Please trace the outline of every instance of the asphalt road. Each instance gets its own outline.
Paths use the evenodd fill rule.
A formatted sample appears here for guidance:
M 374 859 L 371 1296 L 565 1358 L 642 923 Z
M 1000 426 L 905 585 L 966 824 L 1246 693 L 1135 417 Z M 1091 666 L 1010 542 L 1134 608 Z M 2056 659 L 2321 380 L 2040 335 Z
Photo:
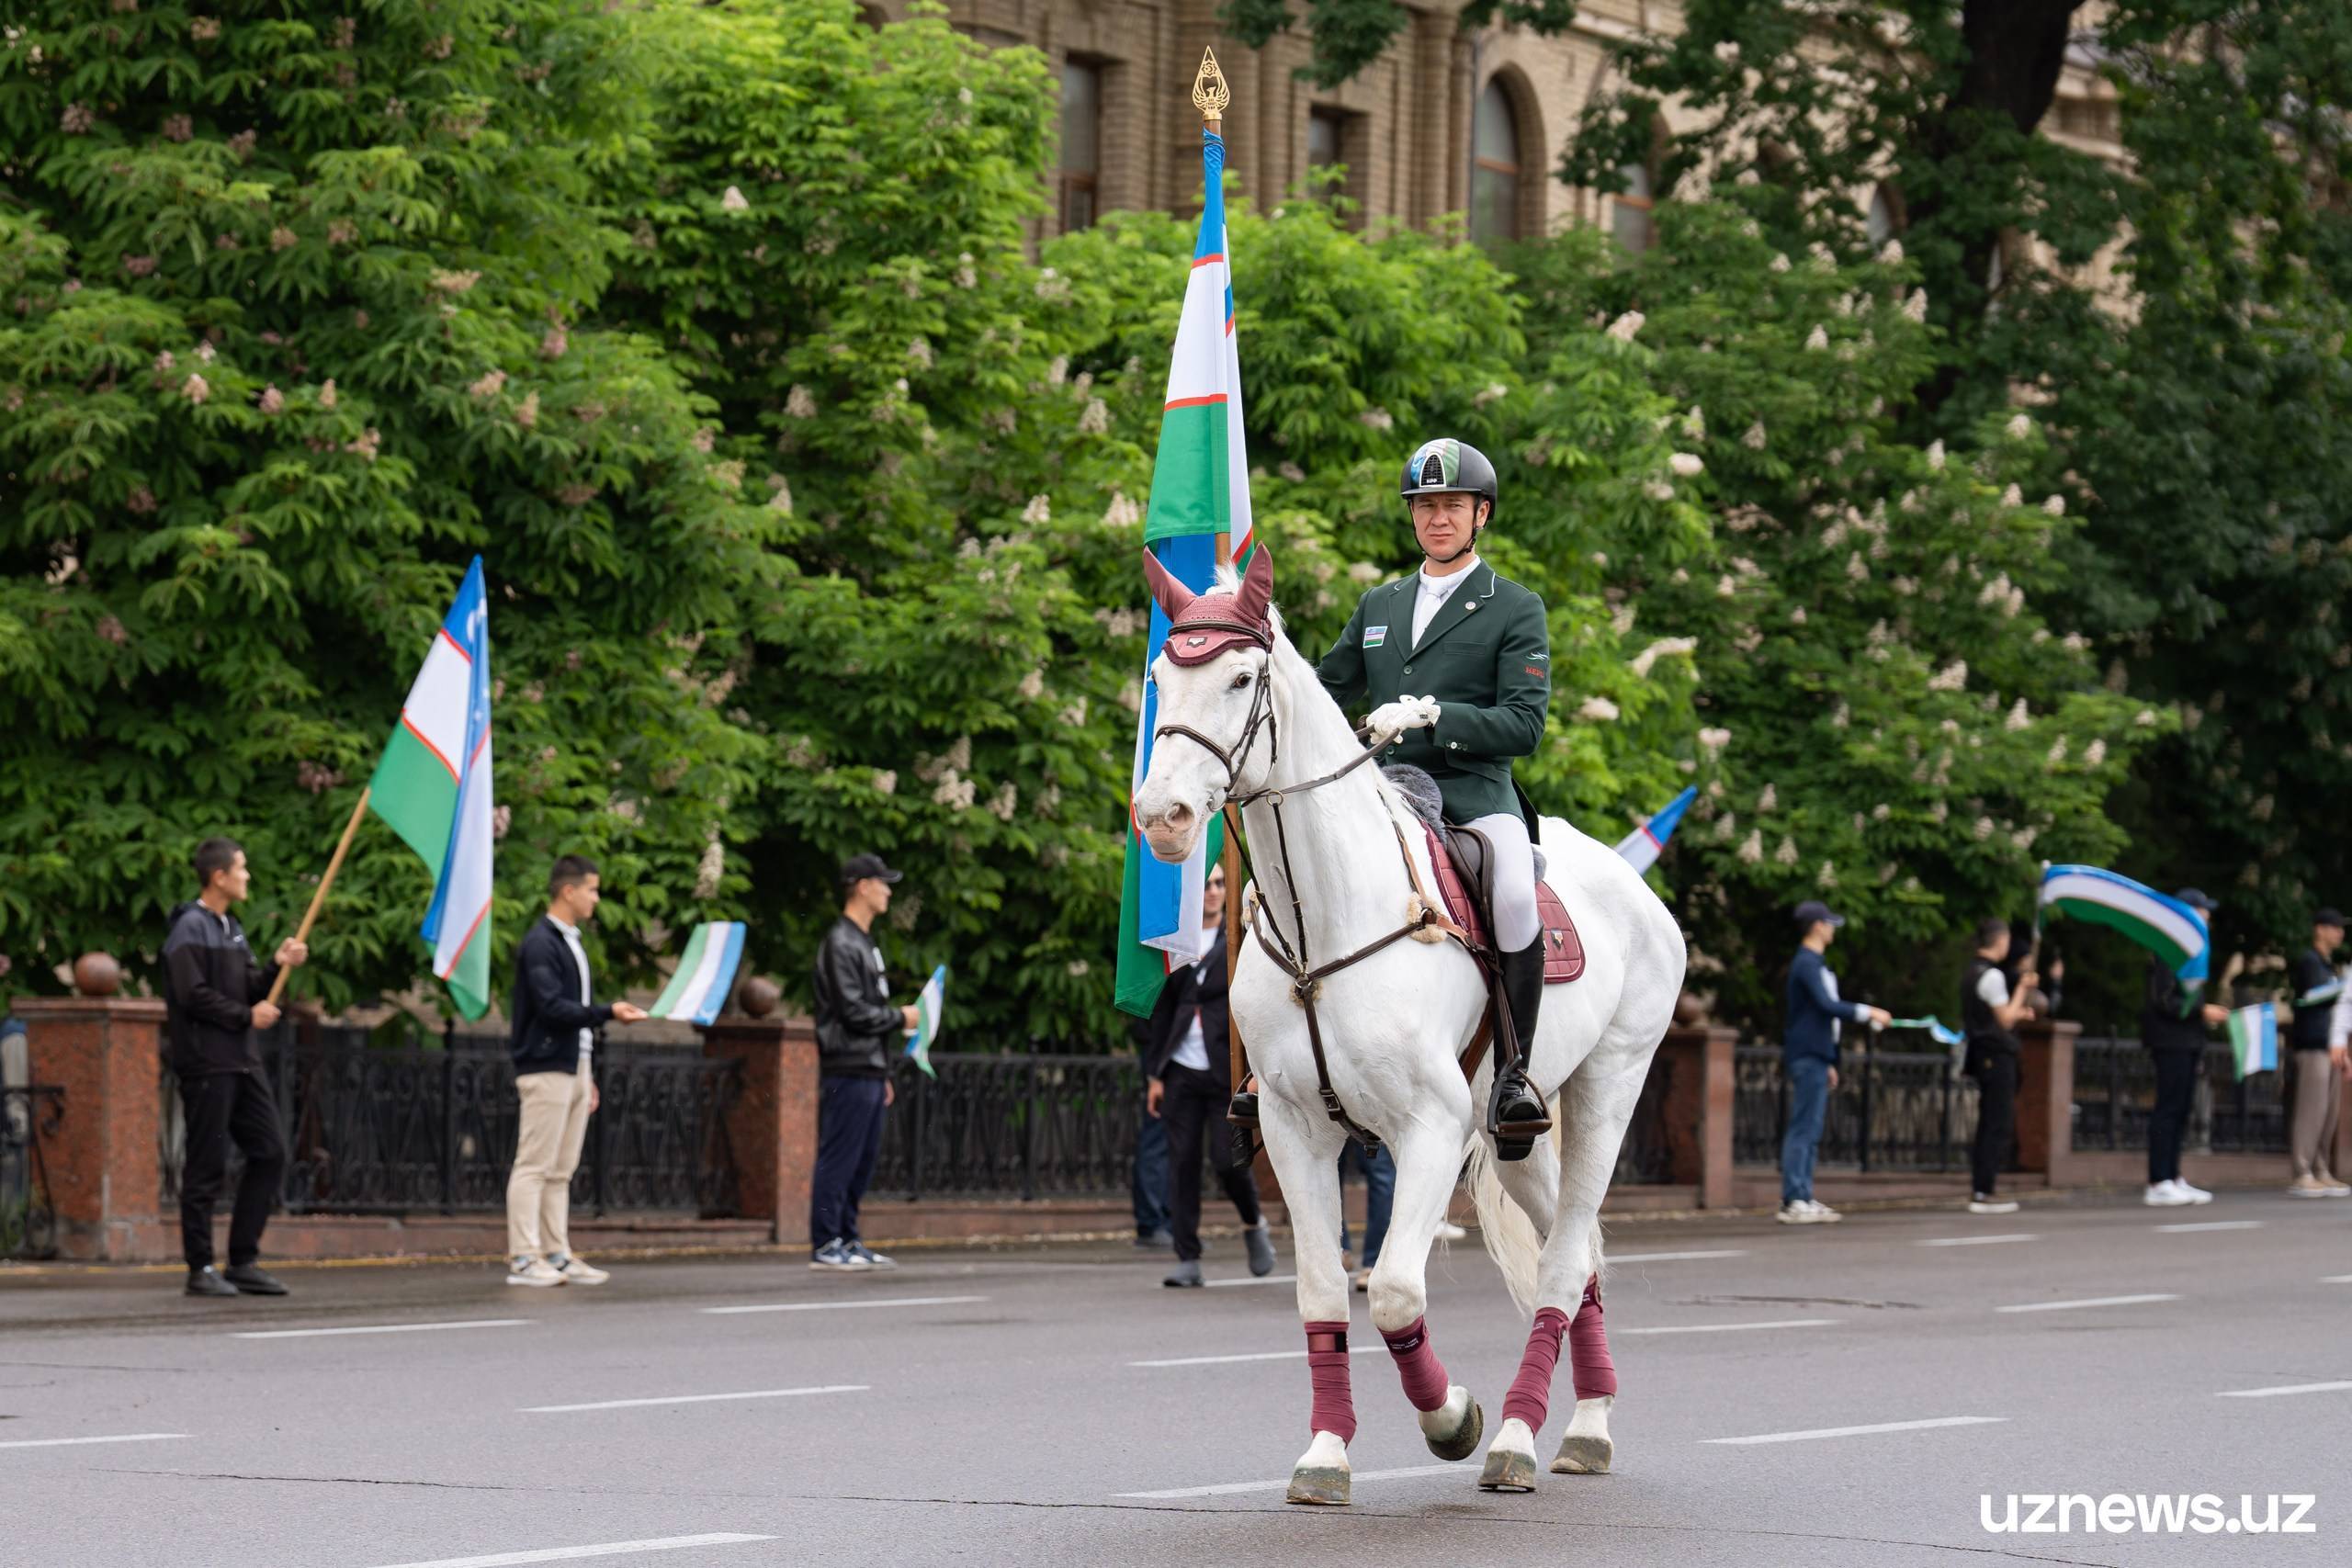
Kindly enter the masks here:
M 1898 1565 L 2017 1560 L 2124 1565 L 2352 1562 L 2352 1205 L 2231 1195 L 2199 1210 L 2037 1206 L 1998 1220 L 1943 1212 L 1857 1214 L 1839 1226 L 1789 1230 L 1752 1218 L 1618 1224 L 1608 1314 L 1621 1382 L 1613 1474 L 1544 1477 L 1532 1495 L 1479 1494 L 1476 1461 L 1440 1467 L 1423 1446 L 1385 1353 L 1357 1357 L 1353 1507 L 1286 1508 L 1282 1485 L 1306 1437 L 1307 1386 L 1285 1246 L 1274 1281 L 1247 1283 L 1237 1242 L 1216 1244 L 1204 1292 L 1161 1290 L 1159 1263 L 1119 1247 L 908 1255 L 889 1275 L 819 1277 L 787 1258 L 617 1261 L 609 1286 L 516 1291 L 490 1265 L 288 1268 L 287 1301 L 190 1302 L 169 1273 L 0 1272 L 0 1564 L 62 1568 L 368 1568 L 602 1559 L 658 1568 L 756 1568 L 771 1564 L 1322 1564 Z M 2306 1534 L 2089 1531 L 1990 1533 L 1979 1517 L 2012 1494 L 2210 1494 L 2263 1521 L 2270 1495 L 2311 1495 Z M 1430 1325 L 1448 1368 L 1496 1415 L 1525 1332 L 1475 1240 L 1433 1261 Z M 1571 1404 L 1565 1367 L 1538 1455 L 1548 1458 Z M 1358 1297 L 1358 1343 L 1379 1349 Z

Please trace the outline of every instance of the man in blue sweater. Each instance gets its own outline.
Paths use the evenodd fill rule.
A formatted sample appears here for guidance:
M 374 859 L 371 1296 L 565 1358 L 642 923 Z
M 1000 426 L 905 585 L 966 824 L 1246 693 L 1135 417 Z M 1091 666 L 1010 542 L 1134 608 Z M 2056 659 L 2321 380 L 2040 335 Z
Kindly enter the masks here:
M 1812 1198 L 1812 1181 L 1816 1148 L 1824 1128 L 1829 1094 L 1837 1086 L 1838 1044 L 1841 1021 L 1884 1025 L 1892 1017 L 1885 1010 L 1839 998 L 1836 976 L 1827 968 L 1824 955 L 1843 919 L 1816 899 L 1799 905 L 1794 914 L 1803 936 L 1787 980 L 1782 1071 L 1790 1088 L 1790 1107 L 1781 1159 L 1784 1201 L 1776 1217 L 1782 1224 L 1834 1223 L 1843 1216 Z

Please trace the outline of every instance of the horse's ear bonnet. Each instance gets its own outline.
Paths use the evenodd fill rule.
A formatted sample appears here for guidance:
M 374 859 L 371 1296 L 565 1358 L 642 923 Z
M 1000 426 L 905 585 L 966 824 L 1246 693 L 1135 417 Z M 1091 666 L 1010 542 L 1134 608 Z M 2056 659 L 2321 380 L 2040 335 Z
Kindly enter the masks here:
M 1262 541 L 1257 544 L 1238 592 L 1194 594 L 1164 568 L 1148 548 L 1144 553 L 1145 572 L 1155 600 L 1171 622 L 1164 650 L 1170 660 L 1182 667 L 1202 664 L 1235 648 L 1247 645 L 1272 650 L 1270 616 L 1272 580 L 1270 552 Z

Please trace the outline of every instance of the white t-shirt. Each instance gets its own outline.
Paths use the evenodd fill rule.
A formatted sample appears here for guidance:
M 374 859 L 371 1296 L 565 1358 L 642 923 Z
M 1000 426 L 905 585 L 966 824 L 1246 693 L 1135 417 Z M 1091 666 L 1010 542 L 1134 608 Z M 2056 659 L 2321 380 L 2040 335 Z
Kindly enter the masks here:
M 548 919 L 559 928 L 574 961 L 580 976 L 579 1000 L 583 1007 L 593 1006 L 588 960 L 576 928 L 549 914 Z M 584 1027 L 578 1032 L 579 1054 L 584 1058 L 593 1053 L 594 1037 L 592 1029 Z
M 1171 1059 L 1174 1063 L 1197 1071 L 1207 1072 L 1211 1070 L 1205 1046 L 1201 1010 L 1194 1006 L 1186 1033 L 1178 1043 Z M 1194 983 L 1196 987 L 1204 980 L 1208 960 L 1204 959 L 1194 966 Z
M 1987 968 L 1980 978 L 1976 989 L 1979 998 L 1989 1006 L 1996 1009 L 2007 1005 L 2010 999 L 2010 994 L 2007 977 L 2000 968 L 1996 966 Z
M 1417 647 L 1430 624 L 1453 593 L 1471 575 L 1479 562 L 1474 554 L 1455 571 L 1443 577 L 1432 577 L 1425 567 L 1420 572 L 1412 626 L 1412 646 Z

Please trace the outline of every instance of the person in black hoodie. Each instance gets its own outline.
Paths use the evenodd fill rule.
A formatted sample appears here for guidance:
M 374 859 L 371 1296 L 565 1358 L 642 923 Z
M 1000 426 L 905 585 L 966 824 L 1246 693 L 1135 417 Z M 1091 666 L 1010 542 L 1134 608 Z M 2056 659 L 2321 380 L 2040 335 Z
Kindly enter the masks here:
M 885 1111 L 896 1096 L 889 1077 L 893 1046 L 918 1027 L 915 1008 L 889 1005 L 887 969 L 871 925 L 889 908 L 893 886 L 903 876 L 874 853 L 851 856 L 840 868 L 843 911 L 821 941 L 813 969 L 814 1021 L 820 1060 L 819 1145 L 811 1186 L 810 1235 L 812 1269 L 843 1272 L 893 1267 L 893 1261 L 864 1246 L 858 1232 L 858 1207 L 874 1172 Z
M 243 850 L 234 840 L 215 836 L 199 844 L 192 860 L 200 893 L 170 911 L 163 953 L 169 1060 L 178 1085 L 187 1126 L 179 1202 L 188 1294 L 197 1296 L 284 1295 L 287 1288 L 257 1265 L 260 1242 L 285 1168 L 286 1147 L 254 1030 L 274 1027 L 281 1010 L 266 998 L 279 970 L 306 962 L 307 944 L 290 939 L 278 946 L 273 964 L 257 964 L 230 906 L 246 897 L 251 876 Z M 214 1267 L 213 1216 L 232 1143 L 243 1153 L 244 1166 L 233 1203 L 226 1272 Z
M 1973 1188 L 1969 1212 L 1979 1215 L 2015 1213 L 2018 1204 L 1997 1196 L 1996 1182 L 2012 1143 L 2022 1046 L 2015 1032 L 2016 1024 L 2034 1015 L 2029 994 L 2036 988 L 2039 976 L 2028 963 L 2012 982 L 2004 965 L 2012 943 L 2008 921 L 1992 916 L 1978 923 L 1974 956 L 1963 973 L 1960 998 L 1966 1051 L 1965 1069 L 1979 1086 L 1978 1117 L 1972 1156 Z

